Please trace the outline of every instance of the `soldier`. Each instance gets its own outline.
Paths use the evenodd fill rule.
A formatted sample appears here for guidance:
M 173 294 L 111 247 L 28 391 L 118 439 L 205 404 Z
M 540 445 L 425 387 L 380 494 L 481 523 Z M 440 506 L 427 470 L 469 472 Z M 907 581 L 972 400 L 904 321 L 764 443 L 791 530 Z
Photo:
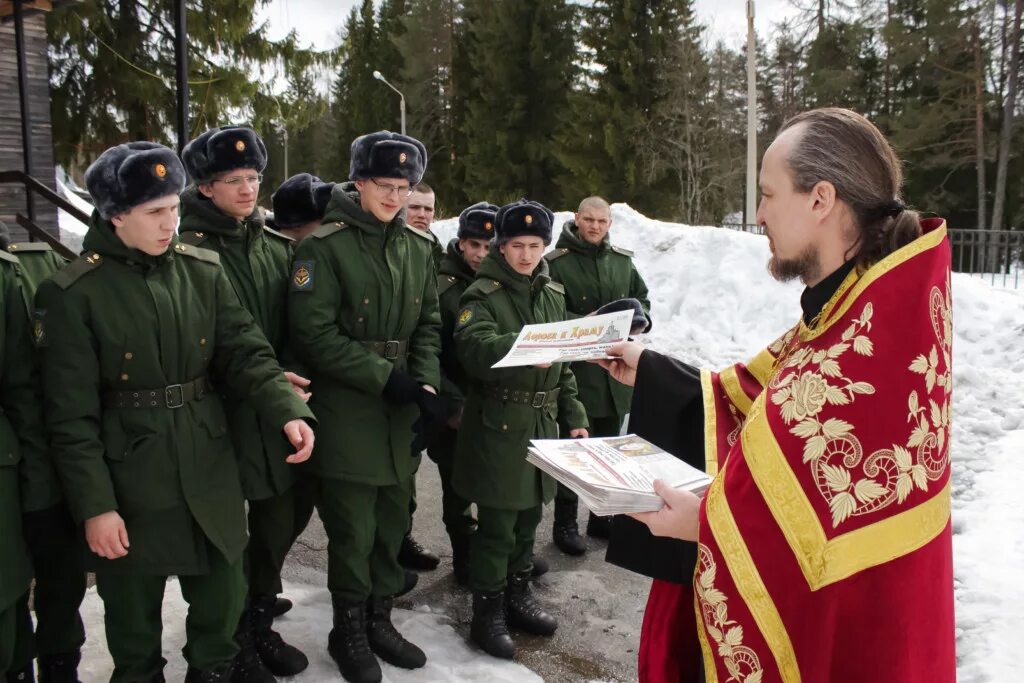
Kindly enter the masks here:
M 494 233 L 494 220 L 499 207 L 484 201 L 465 208 L 460 214 L 457 237 L 451 240 L 441 261 L 437 286 L 442 325 L 441 340 L 441 393 L 448 399 L 451 413 L 446 425 L 427 449 L 428 456 L 437 464 L 441 480 L 443 521 L 451 542 L 454 574 L 458 584 L 467 584 L 469 580 L 469 540 L 477 525 L 470 511 L 470 502 L 454 491 L 451 481 L 457 432 L 461 422 L 467 384 L 467 378 L 458 361 L 453 335 L 461 297 L 472 282 L 483 260 L 487 256 Z
M 34 371 L 33 353 L 28 319 L 19 281 L 19 261 L 6 250 L 0 250 L 0 321 L 4 325 L 0 341 L 0 679 L 11 681 L 34 681 L 32 624 L 28 609 L 28 591 L 33 574 L 22 526 L 22 506 L 24 493 L 19 464 L 23 461 L 45 464 L 45 445 L 40 408 L 40 397 Z
M 318 456 L 309 469 L 319 478 L 318 509 L 328 536 L 328 585 L 332 595 L 335 622 L 327 645 L 343 676 L 353 682 L 381 681 L 382 673 L 374 654 L 396 666 L 413 669 L 425 665 L 426 655 L 393 627 L 391 616 L 393 597 L 402 590 L 406 579 L 396 557 L 408 529 L 412 481 L 429 434 L 447 417 L 442 400 L 435 394 L 439 384 L 440 323 L 429 239 L 407 226 L 400 213 L 413 185 L 422 178 L 427 152 L 419 140 L 382 130 L 356 139 L 351 148 L 350 181 L 334 186 L 322 226 L 296 248 L 288 306 L 292 332 L 289 344 L 317 387 L 310 404 L 321 420 Z
M 574 218 L 565 223 L 555 249 L 546 255 L 552 279 L 565 287 L 568 318 L 584 317 L 610 302 L 626 298 L 638 299 L 644 313 L 649 315 L 648 289 L 632 261 L 632 252 L 611 244 L 608 237 L 612 222 L 610 207 L 601 197 L 588 197 L 582 201 Z M 617 382 L 594 363 L 572 363 L 572 369 L 577 381 L 581 400 L 586 408 L 592 434 L 596 437 L 618 436 L 631 402 L 631 388 Z M 556 492 L 553 536 L 556 546 L 569 555 L 582 555 L 586 550 L 586 544 L 579 534 L 577 522 L 577 495 L 559 483 Z M 589 514 L 587 535 L 608 538 L 608 519 Z
M 79 532 L 65 502 L 50 458 L 44 450 L 41 459 L 22 459 L 24 527 L 26 539 L 34 568 L 33 604 L 36 616 L 35 646 L 41 683 L 59 682 L 78 683 L 77 670 L 85 637 L 84 626 L 79 611 L 86 589 L 86 574 L 77 543 Z M 62 268 L 67 262 L 45 242 L 9 243 L 5 225 L 0 222 L 0 245 L 17 258 L 17 267 L 26 321 L 30 319 L 36 289 L 43 280 Z
M 473 597 L 472 639 L 493 657 L 512 658 L 516 650 L 507 630 L 510 625 L 535 635 L 552 635 L 558 622 L 537 603 L 529 588 L 534 540 L 544 505 L 554 494 L 554 481 L 525 460 L 530 439 L 558 437 L 560 427 L 572 437 L 587 437 L 586 411 L 578 399 L 575 379 L 567 364 L 495 370 L 490 367 L 509 351 L 523 325 L 565 320 L 566 310 L 562 286 L 550 280 L 543 250 L 551 241 L 553 214 L 539 203 L 523 200 L 500 208 L 495 217 L 498 252 L 493 251 L 484 259 L 473 282 L 462 297 L 454 334 L 459 362 L 470 380 L 456 447 L 453 481 L 455 491 L 478 505 L 478 528 L 472 539 L 469 574 Z
M 180 158 L 194 183 L 181 194 L 181 242 L 217 252 L 228 279 L 243 306 L 251 314 L 279 358 L 287 337 L 286 303 L 292 239 L 267 227 L 256 203 L 267 155 L 263 140 L 249 127 L 225 126 L 206 131 L 186 145 Z M 242 648 L 236 663 L 236 679 L 272 683 L 274 676 L 293 676 L 307 668 L 309 660 L 300 650 L 286 643 L 272 627 L 276 598 L 282 590 L 280 572 L 294 537 L 296 504 L 292 469 L 285 459 L 291 448 L 274 421 L 260 420 L 256 406 L 243 394 L 231 394 L 225 378 L 217 378 L 216 390 L 224 397 L 232 437 L 239 460 L 243 490 L 248 506 L 249 543 L 246 554 L 248 597 L 246 612 L 239 627 L 239 642 Z M 303 397 L 309 381 L 294 373 L 286 372 L 288 379 Z
M 107 643 L 115 665 L 111 681 L 163 681 L 160 608 L 167 576 L 177 575 L 188 606 L 184 655 L 190 667 L 185 681 L 229 681 L 239 647 L 233 636 L 245 605 L 246 583 L 242 557 L 247 541 L 244 499 L 223 400 L 213 389 L 209 375 L 223 377 L 233 395 L 247 396 L 263 421 L 282 430 L 297 451 L 286 458 L 291 463 L 306 461 L 313 448 L 312 414 L 285 377 L 272 348 L 249 313 L 241 306 L 216 253 L 179 242 L 175 236 L 179 199 L 186 171 L 171 149 L 149 142 L 134 142 L 107 149 L 86 172 L 86 183 L 96 207 L 83 243 L 85 254 L 39 286 L 34 313 L 34 338 L 42 353 L 43 382 L 52 453 L 73 518 L 84 525 L 88 569 L 95 571 L 97 590 L 104 603 Z
M 308 173 L 301 173 L 292 176 L 283 182 L 272 196 L 273 216 L 274 227 L 294 240 L 296 245 L 321 225 L 324 213 L 334 185 Z
M 417 230 L 432 240 L 432 253 L 435 269 L 439 267 L 445 249 L 430 228 L 435 216 L 435 193 L 429 185 L 423 182 L 419 182 L 415 185 L 406 205 L 405 219 L 408 226 Z

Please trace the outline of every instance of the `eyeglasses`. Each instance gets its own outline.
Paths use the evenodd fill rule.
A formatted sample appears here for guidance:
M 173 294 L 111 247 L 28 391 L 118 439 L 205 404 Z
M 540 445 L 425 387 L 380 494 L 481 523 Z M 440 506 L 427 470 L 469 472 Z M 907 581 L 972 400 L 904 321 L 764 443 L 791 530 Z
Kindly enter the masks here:
M 379 183 L 374 179 L 370 179 L 382 194 L 389 196 L 393 193 L 402 198 L 410 197 L 414 189 L 410 186 L 399 186 Z
M 243 183 L 250 186 L 256 186 L 260 185 L 263 179 L 263 174 L 260 174 L 252 176 L 234 176 L 229 178 L 216 180 L 213 182 L 221 182 L 234 188 L 240 187 Z

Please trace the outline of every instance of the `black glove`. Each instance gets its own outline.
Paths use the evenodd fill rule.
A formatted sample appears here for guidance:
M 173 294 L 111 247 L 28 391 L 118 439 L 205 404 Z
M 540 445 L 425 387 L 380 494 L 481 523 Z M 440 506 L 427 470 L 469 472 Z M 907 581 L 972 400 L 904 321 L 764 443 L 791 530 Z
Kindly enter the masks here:
M 397 368 L 393 368 L 382 391 L 382 396 L 389 402 L 399 405 L 404 405 L 418 401 L 419 395 L 423 390 L 421 386 L 413 377 Z
M 645 313 L 639 300 L 632 298 L 625 298 L 610 302 L 598 308 L 593 314 L 598 315 L 627 310 L 631 310 L 633 313 L 631 324 L 630 334 L 636 334 L 648 332 L 651 328 L 651 322 Z
M 411 447 L 413 456 L 418 454 L 435 440 L 446 425 L 450 412 L 449 403 L 447 399 L 422 389 L 417 397 L 416 402 L 421 413 L 413 425 L 415 436 Z

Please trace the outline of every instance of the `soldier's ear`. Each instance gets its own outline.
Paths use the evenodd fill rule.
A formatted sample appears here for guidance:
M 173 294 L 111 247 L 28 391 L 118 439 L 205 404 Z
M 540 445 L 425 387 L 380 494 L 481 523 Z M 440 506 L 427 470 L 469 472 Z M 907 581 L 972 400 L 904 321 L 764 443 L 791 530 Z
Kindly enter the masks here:
M 202 183 L 197 185 L 197 187 L 201 194 L 208 198 L 213 198 L 213 192 L 212 183 Z
M 124 217 L 125 213 L 115 215 L 110 218 L 110 221 L 115 228 L 122 228 L 124 224 Z

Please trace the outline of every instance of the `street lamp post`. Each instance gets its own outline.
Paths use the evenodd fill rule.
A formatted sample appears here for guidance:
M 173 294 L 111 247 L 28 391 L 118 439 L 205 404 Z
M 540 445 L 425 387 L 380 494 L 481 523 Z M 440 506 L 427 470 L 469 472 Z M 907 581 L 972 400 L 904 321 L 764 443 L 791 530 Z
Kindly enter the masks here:
M 757 118 L 756 76 L 755 35 L 754 23 L 755 13 L 754 0 L 747 0 L 747 15 L 748 25 L 747 48 L 747 83 L 748 87 L 747 98 L 747 157 L 745 223 L 752 224 L 756 222 L 756 208 L 757 144 L 756 140 Z
M 380 81 L 386 85 L 399 95 L 400 99 L 400 116 L 401 134 L 406 135 L 406 107 L 404 94 L 400 91 L 388 81 L 385 78 L 380 71 L 375 70 L 372 75 L 376 79 Z

